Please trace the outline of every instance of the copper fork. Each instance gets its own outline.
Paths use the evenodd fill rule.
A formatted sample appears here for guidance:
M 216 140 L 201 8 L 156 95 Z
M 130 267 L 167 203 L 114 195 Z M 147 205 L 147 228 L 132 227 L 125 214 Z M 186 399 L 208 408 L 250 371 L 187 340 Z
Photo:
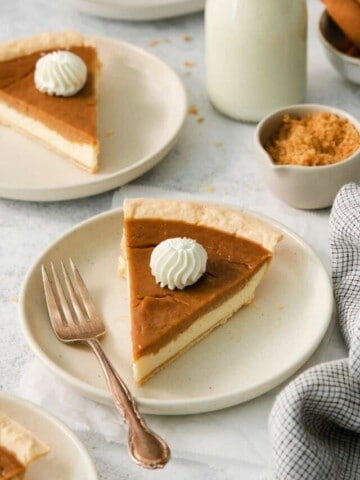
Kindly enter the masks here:
M 64 343 L 81 341 L 91 347 L 101 365 L 116 406 L 121 413 L 128 426 L 128 447 L 130 455 L 136 463 L 150 469 L 163 468 L 170 458 L 170 449 L 163 439 L 149 429 L 139 411 L 135 401 L 129 390 L 113 366 L 103 350 L 98 338 L 105 333 L 105 326 L 95 306 L 79 272 L 72 260 L 70 258 L 71 276 L 62 261 L 61 266 L 63 277 L 64 289 L 53 263 L 51 263 L 53 281 L 51 284 L 45 266 L 42 264 L 42 275 L 47 306 L 52 327 L 58 339 Z

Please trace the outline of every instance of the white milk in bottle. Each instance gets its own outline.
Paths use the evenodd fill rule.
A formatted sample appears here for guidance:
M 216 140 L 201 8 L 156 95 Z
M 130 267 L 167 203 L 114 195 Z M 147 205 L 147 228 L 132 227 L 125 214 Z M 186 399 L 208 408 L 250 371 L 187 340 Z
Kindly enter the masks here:
M 283 106 L 303 102 L 306 91 L 307 8 L 305 0 L 207 0 L 205 15 L 206 82 L 209 98 L 216 109 L 235 119 L 249 121 L 258 121 L 273 110 Z

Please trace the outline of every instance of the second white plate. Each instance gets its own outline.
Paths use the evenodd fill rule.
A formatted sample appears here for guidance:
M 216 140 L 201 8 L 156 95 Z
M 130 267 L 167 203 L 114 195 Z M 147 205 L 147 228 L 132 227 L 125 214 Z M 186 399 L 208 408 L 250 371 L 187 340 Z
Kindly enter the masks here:
M 143 174 L 161 160 L 173 146 L 178 138 L 186 116 L 187 106 L 186 94 L 182 82 L 174 71 L 160 59 L 131 44 L 105 38 L 91 38 L 96 42 L 102 66 L 98 91 L 98 133 L 100 140 L 100 168 L 98 173 L 92 174 L 86 172 L 37 143 L 4 126 L 0 126 L 0 197 L 32 201 L 51 201 L 78 198 L 104 192 L 124 184 Z
M 114 19 L 115 18 L 126 20 L 135 20 L 140 21 L 157 20 L 187 14 L 194 13 L 203 9 L 206 0 L 69 0 L 78 10 L 88 14 Z
M 53 372 L 92 399 L 110 404 L 111 400 L 100 369 L 94 356 L 86 347 L 64 345 L 57 340 L 50 326 L 42 286 L 40 265 L 71 257 L 78 266 L 107 325 L 107 333 L 102 340 L 103 346 L 117 369 L 136 397 L 143 412 L 159 414 L 184 414 L 204 412 L 223 408 L 243 402 L 264 393 L 282 382 L 296 371 L 308 359 L 318 346 L 330 323 L 333 303 L 330 280 L 318 257 L 302 239 L 275 221 L 264 219 L 284 232 L 284 238 L 279 245 L 269 271 L 257 290 L 255 301 L 235 314 L 231 320 L 141 387 L 135 387 L 132 376 L 130 328 L 126 281 L 116 274 L 123 224 L 122 210 L 115 210 L 95 217 L 79 225 L 50 246 L 33 265 L 23 284 L 20 300 L 20 313 L 25 336 L 33 350 Z

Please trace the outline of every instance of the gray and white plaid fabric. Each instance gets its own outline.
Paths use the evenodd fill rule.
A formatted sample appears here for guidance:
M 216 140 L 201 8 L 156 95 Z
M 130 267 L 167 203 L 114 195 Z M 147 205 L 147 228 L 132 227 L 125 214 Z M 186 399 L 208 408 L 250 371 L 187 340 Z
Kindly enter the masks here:
M 329 233 L 332 259 L 334 293 L 337 306 L 340 326 L 349 350 L 349 358 L 321 364 L 303 373 L 285 388 L 277 398 L 270 416 L 270 433 L 274 451 L 276 478 L 280 480 L 360 480 L 360 185 L 348 184 L 341 189 L 336 198 L 330 217 Z

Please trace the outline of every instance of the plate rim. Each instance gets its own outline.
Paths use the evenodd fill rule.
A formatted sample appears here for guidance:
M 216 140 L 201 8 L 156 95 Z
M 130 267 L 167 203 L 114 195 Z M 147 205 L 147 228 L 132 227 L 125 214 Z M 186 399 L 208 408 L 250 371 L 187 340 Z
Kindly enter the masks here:
M 106 18 L 115 18 L 125 20 L 139 21 L 158 20 L 193 14 L 204 10 L 205 6 L 206 0 L 169 0 L 167 4 L 155 5 L 132 5 L 129 0 L 121 3 L 114 0 L 67 0 L 76 8 L 80 11 L 85 12 L 89 14 Z
M 0 391 L 0 411 L 1 409 L 1 401 L 4 400 L 31 412 L 35 411 L 38 415 L 46 420 L 46 422 L 53 424 L 58 429 L 65 433 L 66 435 L 81 453 L 82 457 L 91 473 L 92 477 L 86 480 L 99 480 L 98 474 L 96 470 L 95 464 L 84 444 L 83 444 L 74 431 L 73 431 L 52 413 L 31 401 L 8 392 Z
M 164 141 L 162 145 L 146 156 L 139 159 L 134 163 L 111 174 L 103 178 L 96 178 L 98 173 L 92 174 L 88 173 L 89 177 L 89 181 L 80 185 L 60 186 L 53 188 L 45 187 L 43 188 L 28 186 L 26 188 L 13 186 L 0 181 L 0 198 L 27 201 L 37 201 L 41 202 L 71 200 L 79 198 L 83 198 L 103 193 L 126 184 L 150 170 L 166 156 L 174 146 L 178 139 L 183 129 L 186 120 L 188 101 L 186 89 L 184 84 L 176 70 L 165 61 L 158 56 L 137 45 L 116 38 L 96 35 L 84 35 L 86 39 L 117 44 L 128 51 L 135 52 L 136 55 L 143 56 L 147 61 L 156 62 L 168 71 L 169 75 L 172 76 L 172 81 L 177 84 L 178 94 L 178 102 L 181 107 L 181 111 L 179 107 L 179 119 L 173 127 L 170 135 Z M 125 181 L 122 181 L 121 177 L 126 177 Z
M 301 246 L 316 262 L 327 288 L 326 311 L 322 327 L 318 335 L 302 355 L 284 370 L 261 384 L 257 383 L 247 389 L 247 396 L 237 390 L 224 394 L 202 396 L 190 400 L 186 398 L 168 399 L 160 399 L 137 396 L 136 400 L 142 413 L 162 415 L 178 415 L 203 413 L 218 410 L 240 404 L 255 398 L 275 388 L 301 368 L 310 358 L 319 346 L 330 326 L 335 306 L 331 280 L 320 258 L 313 249 L 302 237 L 280 222 L 260 213 L 231 204 L 207 201 L 195 203 L 205 203 L 225 206 L 246 212 L 266 222 L 296 240 Z M 23 333 L 27 342 L 38 358 L 55 374 L 87 397 L 106 405 L 112 405 L 112 398 L 109 392 L 89 384 L 84 381 L 75 377 L 60 367 L 43 352 L 31 334 L 26 318 L 25 309 L 25 302 L 27 286 L 31 277 L 39 267 L 41 261 L 55 245 L 64 241 L 67 237 L 86 226 L 100 221 L 105 218 L 113 216 L 121 216 L 124 208 L 118 207 L 93 216 L 73 226 L 60 236 L 39 254 L 26 273 L 22 283 L 19 298 L 19 317 Z

